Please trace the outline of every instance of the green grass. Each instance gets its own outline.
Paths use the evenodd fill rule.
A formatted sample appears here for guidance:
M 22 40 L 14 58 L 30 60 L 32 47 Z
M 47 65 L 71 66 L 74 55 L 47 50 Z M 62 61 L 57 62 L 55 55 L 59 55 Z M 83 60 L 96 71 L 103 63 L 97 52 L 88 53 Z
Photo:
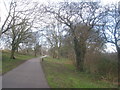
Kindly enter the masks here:
M 3 51 L 2 54 L 2 72 L 0 72 L 1 73 L 3 74 L 11 70 L 24 62 L 29 59 L 35 57 L 30 55 L 29 56 L 27 55 L 22 55 L 18 53 L 15 54 L 16 59 L 10 59 L 10 52 L 8 51 Z
M 107 82 L 97 79 L 97 76 L 91 74 L 85 73 L 83 73 L 76 71 L 74 66 L 70 60 L 64 59 L 55 59 L 48 57 L 42 62 L 42 66 L 44 70 L 46 78 L 50 87 L 53 88 L 117 88 L 117 86 L 112 84 L 112 83 Z

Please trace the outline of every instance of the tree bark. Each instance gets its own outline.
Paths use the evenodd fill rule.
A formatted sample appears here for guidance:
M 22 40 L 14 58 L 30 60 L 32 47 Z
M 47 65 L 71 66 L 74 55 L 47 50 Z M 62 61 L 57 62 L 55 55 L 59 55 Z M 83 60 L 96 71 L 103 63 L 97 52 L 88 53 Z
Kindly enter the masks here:
M 76 61 L 77 69 L 81 71 L 82 73 L 84 70 L 83 66 L 84 68 L 84 57 L 82 57 L 82 52 L 80 51 L 82 51 L 78 41 L 76 37 L 74 37 L 74 48 L 76 56 Z
M 120 87 L 120 47 L 117 46 L 118 59 L 118 87 Z
M 14 52 L 15 54 L 15 49 L 14 48 L 11 50 L 11 54 L 10 59 L 15 59 Z
M 118 56 L 118 60 L 120 63 L 120 47 L 117 47 Z
M 86 41 L 82 40 L 81 41 L 77 39 L 77 37 L 75 33 L 75 28 L 72 28 L 71 26 L 71 33 L 73 37 L 74 49 L 75 53 L 76 57 L 75 55 L 76 59 L 76 63 L 77 69 L 78 70 L 82 72 L 84 72 L 84 59 L 86 48 L 84 47 L 86 47 L 84 42 Z M 79 38 L 82 39 L 82 38 L 83 37 Z
M 37 54 L 36 49 L 34 52 L 34 55 L 36 58 Z

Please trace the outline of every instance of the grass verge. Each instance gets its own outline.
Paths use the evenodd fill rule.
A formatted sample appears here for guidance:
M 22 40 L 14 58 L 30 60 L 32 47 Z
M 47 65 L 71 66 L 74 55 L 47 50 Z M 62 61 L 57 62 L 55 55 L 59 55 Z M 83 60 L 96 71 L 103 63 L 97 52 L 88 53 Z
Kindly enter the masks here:
M 47 59 L 46 57 L 42 63 L 41 61 L 42 65 L 42 66 L 44 70 L 46 78 L 50 87 L 53 88 L 117 88 L 117 86 L 112 84 L 113 83 L 110 83 L 97 79 L 97 76 L 91 74 L 85 73 L 83 73 L 76 71 L 74 66 L 70 60 L 64 59 L 54 59 L 50 57 L 47 57 Z
M 0 72 L 2 74 L 4 74 L 9 71 L 21 64 L 25 62 L 27 60 L 34 57 L 35 56 L 22 55 L 18 53 L 15 54 L 16 59 L 10 59 L 10 52 L 8 51 L 3 51 L 2 54 L 2 72 Z

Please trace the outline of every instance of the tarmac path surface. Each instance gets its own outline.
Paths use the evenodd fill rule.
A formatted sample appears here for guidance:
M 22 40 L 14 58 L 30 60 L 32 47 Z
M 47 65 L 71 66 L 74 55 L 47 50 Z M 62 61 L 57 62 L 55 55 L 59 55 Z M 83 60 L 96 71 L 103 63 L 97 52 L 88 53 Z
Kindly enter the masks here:
M 49 87 L 45 78 L 45 76 L 42 69 L 40 62 L 40 58 L 33 58 L 35 59 L 31 59 L 20 65 L 16 68 L 8 72 L 4 75 L 2 77 L 2 88 L 49 88 Z

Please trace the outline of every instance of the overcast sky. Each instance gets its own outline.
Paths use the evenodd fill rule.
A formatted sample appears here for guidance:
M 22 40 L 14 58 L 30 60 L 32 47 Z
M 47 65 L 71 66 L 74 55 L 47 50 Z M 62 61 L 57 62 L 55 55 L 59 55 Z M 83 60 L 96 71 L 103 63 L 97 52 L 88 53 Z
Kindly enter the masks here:
M 117 4 L 120 0 L 32 0 L 33 1 L 35 2 L 36 1 L 40 2 L 40 3 L 47 3 L 47 2 L 62 2 L 62 1 L 69 1 L 72 2 L 72 1 L 98 1 L 98 2 L 101 2 L 102 5 L 111 4 L 111 3 L 114 3 L 115 4 L 116 3 Z M 8 4 L 11 0 L 0 0 L 0 27 L 5 19 L 6 16 L 7 16 L 7 13 L 6 13 L 5 3 L 8 8 Z M 107 51 L 112 52 L 115 50 L 115 47 L 114 46 L 111 46 L 111 44 L 106 45 L 108 46 Z M 31 0 L 30 0 L 31 1 Z
M 41 3 L 53 2 L 57 2 L 68 1 L 72 2 L 73 1 L 97 1 L 102 3 L 102 5 L 104 5 L 114 3 L 118 3 L 120 0 L 29 0 L 31 1 L 35 1 L 33 2 L 37 1 Z M 12 0 L 0 0 L 0 15 L 2 20 L 1 21 L 1 22 L 4 21 L 4 17 L 6 16 L 6 12 L 5 3 L 8 9 L 8 3 Z

